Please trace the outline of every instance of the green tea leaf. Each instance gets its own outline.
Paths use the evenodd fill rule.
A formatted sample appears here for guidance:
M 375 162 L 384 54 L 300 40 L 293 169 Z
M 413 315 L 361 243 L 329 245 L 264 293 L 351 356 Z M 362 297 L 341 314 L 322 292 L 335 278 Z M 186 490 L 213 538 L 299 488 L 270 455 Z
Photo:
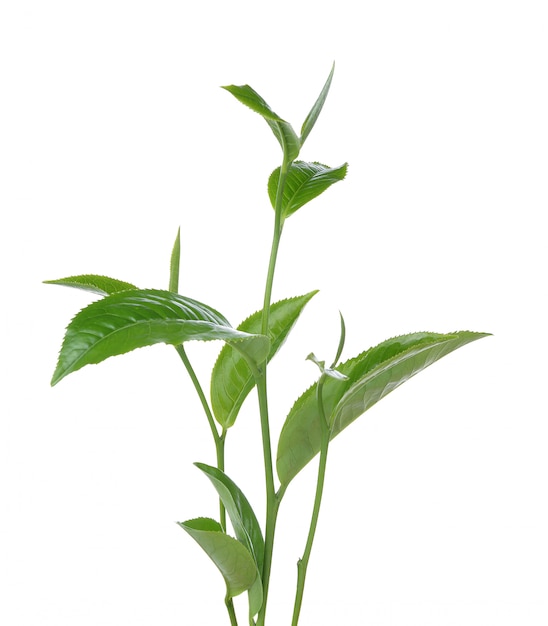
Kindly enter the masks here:
M 310 163 L 296 160 L 289 168 L 282 197 L 282 217 L 287 217 L 295 212 L 304 205 L 322 193 L 333 184 L 344 179 L 347 172 L 347 163 L 337 168 L 331 168 L 316 162 Z M 271 174 L 268 184 L 268 192 L 271 203 L 274 209 L 280 173 L 280 168 L 276 168 Z
M 225 581 L 227 590 L 227 599 L 236 596 L 252 587 L 257 577 L 257 571 L 255 561 L 245 546 L 240 542 L 224 533 L 219 523 L 209 518 L 199 518 L 178 523 L 190 536 L 194 538 L 215 564 L 221 573 Z
M 340 365 L 337 369 L 349 378 L 346 382 L 326 378 L 323 388 L 323 400 L 325 412 L 331 426 L 331 439 L 382 398 L 413 376 L 447 354 L 471 342 L 486 336 L 488 334 L 463 331 L 450 334 L 416 333 L 392 338 Z M 287 417 L 279 438 L 277 457 L 277 471 L 282 485 L 287 485 L 297 474 L 320 450 L 321 428 L 317 408 L 316 383 L 297 400 Z
M 275 113 L 261 96 L 252 88 L 248 85 L 236 86 L 236 84 L 222 87 L 228 91 L 242 103 L 263 117 L 270 127 L 281 146 L 286 162 L 290 162 L 297 158 L 300 150 L 300 141 L 291 125 Z
M 85 274 L 54 280 L 43 281 L 46 284 L 53 284 L 73 287 L 103 295 L 108 295 L 128 290 L 134 290 L 138 288 L 130 283 L 99 275 Z
M 235 483 L 223 472 L 217 468 L 201 463 L 194 464 L 210 479 L 226 509 L 238 540 L 243 543 L 254 557 L 259 569 L 262 570 L 264 555 L 264 539 L 254 511 L 243 493 Z
M 133 290 L 113 294 L 91 304 L 76 315 L 67 328 L 56 369 L 52 379 L 52 386 L 69 374 L 89 364 L 98 363 L 110 357 L 126 353 L 137 348 L 162 343 L 177 345 L 190 340 L 224 340 L 234 346 L 252 366 L 256 366 L 267 357 L 271 344 L 266 336 L 246 333 L 233 329 L 224 316 L 207 305 L 168 291 L 154 290 Z
M 257 567 L 258 577 L 249 592 L 250 596 L 250 618 L 258 613 L 262 605 L 262 585 L 260 572 L 262 572 L 264 557 L 264 542 L 263 535 L 255 514 L 251 506 L 243 493 L 235 483 L 223 472 L 217 468 L 201 463 L 194 463 L 198 468 L 203 471 L 213 484 L 230 518 L 236 537 L 248 550 L 253 557 Z
M 328 94 L 331 84 L 335 68 L 335 64 L 334 62 L 327 80 L 319 96 L 304 122 L 301 131 L 301 136 L 300 141 L 302 146 L 310 133 L 316 122 L 322 109 Z
M 264 118 L 269 120 L 282 122 L 284 120 L 275 113 L 266 102 L 253 88 L 246 84 L 239 86 L 235 85 L 223 86 L 223 88 L 229 92 L 238 100 L 243 104 L 262 116 Z
M 225 428 L 231 427 L 234 423 L 245 399 L 254 386 L 255 382 L 251 371 L 245 360 L 232 346 L 227 344 L 222 349 L 212 371 L 211 384 L 211 395 L 212 407 L 216 420 Z M 268 361 L 277 353 L 296 322 L 304 307 L 318 291 L 313 291 L 303 296 L 295 297 L 271 304 L 268 336 L 271 343 Z M 238 326 L 238 330 L 251 334 L 260 333 L 261 327 L 262 310 L 253 314 Z

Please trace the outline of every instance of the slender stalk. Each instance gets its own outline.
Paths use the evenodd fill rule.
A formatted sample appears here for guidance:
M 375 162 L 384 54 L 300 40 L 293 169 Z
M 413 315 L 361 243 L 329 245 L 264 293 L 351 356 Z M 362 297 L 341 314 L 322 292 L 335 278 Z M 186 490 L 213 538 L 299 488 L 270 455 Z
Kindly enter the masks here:
M 225 603 L 230 619 L 231 626 L 238 626 L 238 623 L 236 615 L 232 598 L 225 598 Z
M 330 438 L 330 431 L 325 416 L 322 397 L 322 392 L 323 382 L 325 378 L 323 374 L 317 385 L 317 396 L 319 416 L 322 426 L 320 455 L 314 504 L 308 535 L 304 552 L 302 558 L 298 561 L 297 568 L 298 569 L 296 594 L 294 604 L 294 609 L 291 626 L 297 626 L 301 609 L 307 570 L 317 526 L 323 492 L 327 459 L 327 455 Z
M 206 415 L 211 432 L 215 443 L 217 464 L 218 469 L 224 471 L 224 457 L 226 433 L 226 429 L 223 429 L 222 434 L 219 435 L 212 413 L 201 385 L 187 355 L 183 345 L 177 345 L 176 349 L 193 383 L 203 408 Z M 221 500 L 219 500 L 220 516 L 220 524 L 226 532 L 226 510 Z
M 268 409 L 267 378 L 266 379 L 267 362 L 265 361 L 256 379 L 259 405 L 265 474 L 266 506 L 265 541 L 265 552 L 262 576 L 263 594 L 263 604 L 258 616 L 257 626 L 264 626 L 265 622 L 275 531 L 279 504 L 281 499 L 277 498 L 275 489 Z M 276 200 L 274 229 L 265 288 L 261 324 L 261 333 L 268 336 L 272 292 L 275 269 L 283 225 L 282 212 L 282 198 L 289 165 L 285 157 L 280 170 Z

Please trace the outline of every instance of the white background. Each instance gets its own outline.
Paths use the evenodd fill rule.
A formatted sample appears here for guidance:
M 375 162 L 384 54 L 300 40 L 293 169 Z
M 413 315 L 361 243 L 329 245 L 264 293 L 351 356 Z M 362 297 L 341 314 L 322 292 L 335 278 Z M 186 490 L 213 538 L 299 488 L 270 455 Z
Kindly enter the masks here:
M 349 623 L 370 626 L 545 626 L 548 622 L 548 417 L 546 407 L 546 233 L 548 142 L 547 17 L 543 1 L 292 2 L 40 1 L 6 0 L 0 10 L 0 153 L 2 316 L 0 459 L 0 622 L 8 626 L 196 626 L 226 623 L 221 575 L 174 521 L 217 513 L 213 491 L 191 462 L 215 462 L 209 431 L 175 350 L 159 345 L 83 369 L 51 390 L 49 383 L 66 324 L 91 295 L 40 282 L 79 273 L 102 273 L 147 287 L 166 287 L 170 249 L 179 225 L 182 233 L 182 291 L 221 310 L 235 324 L 261 306 L 272 216 L 265 190 L 268 175 L 279 163 L 281 152 L 266 123 L 218 86 L 249 83 L 298 130 L 336 60 L 336 74 L 324 111 L 301 156 L 334 166 L 350 162 L 349 176 L 287 221 L 275 285 L 275 299 L 321 289 L 271 368 L 272 430 L 275 439 L 289 407 L 317 374 L 305 355 L 332 358 L 338 338 L 338 309 L 346 316 L 348 337 L 345 359 L 392 335 L 419 330 L 471 329 L 495 334 L 451 355 L 394 393 L 355 423 L 332 445 L 323 507 L 305 595 L 301 626 Z M 281 511 L 269 617 L 271 626 L 290 624 L 297 559 L 302 552 L 311 504 L 315 463 L 292 483 Z M 250 397 L 228 442 L 227 470 L 263 514 L 256 400 Z M 188 347 L 204 382 L 219 346 L 199 344 Z M 245 596 L 237 604 L 244 624 Z

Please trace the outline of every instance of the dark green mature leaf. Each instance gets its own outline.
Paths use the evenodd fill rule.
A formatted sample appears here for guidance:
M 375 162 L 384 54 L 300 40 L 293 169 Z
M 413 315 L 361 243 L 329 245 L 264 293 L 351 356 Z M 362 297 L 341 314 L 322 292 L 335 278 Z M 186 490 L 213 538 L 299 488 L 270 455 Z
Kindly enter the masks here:
M 51 384 L 55 384 L 67 375 L 89 364 L 98 363 L 112 356 L 123 354 L 140 347 L 161 343 L 177 345 L 190 340 L 223 340 L 229 342 L 254 366 L 263 361 L 269 353 L 270 343 L 266 336 L 246 333 L 233 329 L 224 316 L 207 305 L 168 291 L 154 290 L 133 290 L 113 294 L 91 304 L 76 315 L 68 326 Z
M 262 572 L 264 557 L 264 539 L 254 511 L 243 493 L 235 483 L 223 472 L 217 468 L 201 463 L 194 464 L 203 471 L 213 484 L 229 516 L 237 538 L 248 550 L 253 557 L 256 564 L 258 576 L 250 591 L 250 618 L 258 613 L 262 605 L 263 597 L 261 577 L 260 572 Z
M 301 131 L 301 136 L 300 141 L 302 146 L 310 133 L 316 122 L 322 109 L 328 94 L 331 84 L 335 68 L 335 64 L 334 62 L 327 80 L 319 96 L 304 122 Z
M 103 295 L 108 295 L 124 291 L 137 289 L 137 287 L 129 283 L 101 275 L 85 274 L 54 280 L 43 281 L 46 284 L 53 284 L 73 287 Z
M 325 380 L 323 388 L 323 400 L 325 413 L 330 423 L 331 439 L 378 401 L 410 378 L 447 354 L 488 334 L 462 331 L 450 334 L 416 333 L 392 338 L 340 365 L 337 369 L 348 377 L 348 381 Z M 321 430 L 317 408 L 315 383 L 297 400 L 286 419 L 280 435 L 277 457 L 277 471 L 282 485 L 287 485 L 297 474 L 320 450 Z
M 311 163 L 307 162 L 297 161 L 289 167 L 282 198 L 282 217 L 287 217 L 295 212 L 304 205 L 322 193 L 333 184 L 344 179 L 347 172 L 347 163 L 337 168 L 331 168 L 316 162 Z M 275 208 L 276 197 L 281 168 L 277 168 L 271 174 L 268 184 L 268 191 L 271 204 Z
M 230 428 L 234 423 L 245 399 L 254 386 L 254 378 L 250 369 L 246 362 L 239 353 L 227 344 L 222 349 L 212 371 L 211 384 L 211 393 L 212 407 L 216 420 L 225 428 Z M 284 300 L 272 304 L 270 310 L 269 332 L 268 334 L 271 344 L 268 361 L 277 353 L 297 320 L 304 307 L 318 291 L 313 291 L 305 295 Z M 253 314 L 238 326 L 238 330 L 248 333 L 260 333 L 261 327 L 262 310 Z
M 260 95 L 252 88 L 248 85 L 237 86 L 231 85 L 223 87 L 241 102 L 263 117 L 270 127 L 276 137 L 282 148 L 285 160 L 290 162 L 297 158 L 300 150 L 300 141 L 298 137 L 290 124 L 277 115 Z
M 213 561 L 221 573 L 226 584 L 228 598 L 236 596 L 251 588 L 257 579 L 257 569 L 253 557 L 242 543 L 224 533 L 219 523 L 209 518 L 199 518 L 178 523 L 188 534 L 192 536 Z

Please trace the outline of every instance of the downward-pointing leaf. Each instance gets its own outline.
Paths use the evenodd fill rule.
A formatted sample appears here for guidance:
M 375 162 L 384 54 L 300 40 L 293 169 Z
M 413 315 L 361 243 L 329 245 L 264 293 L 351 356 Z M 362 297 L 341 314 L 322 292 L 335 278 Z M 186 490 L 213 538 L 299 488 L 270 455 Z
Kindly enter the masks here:
M 227 598 L 234 597 L 251 588 L 257 577 L 257 569 L 254 559 L 243 544 L 223 532 L 221 526 L 215 520 L 208 518 L 199 518 L 178 523 L 188 534 L 192 536 L 213 561 L 221 573 L 225 581 L 227 590 Z
M 253 88 L 246 84 L 240 86 L 234 85 L 224 86 L 223 88 L 229 92 L 243 104 L 262 116 L 263 118 L 275 121 L 283 121 L 270 107 L 266 102 Z
M 89 364 L 98 363 L 112 356 L 123 354 L 140 347 L 161 343 L 177 345 L 190 340 L 223 340 L 229 342 L 254 366 L 263 361 L 269 352 L 270 342 L 266 336 L 246 333 L 233 329 L 224 316 L 205 304 L 168 291 L 154 290 L 132 290 L 113 294 L 91 304 L 76 315 L 68 326 L 52 381 L 52 386 L 69 374 Z
M 60 285 L 72 287 L 104 295 L 108 295 L 122 291 L 137 289 L 137 287 L 129 283 L 104 276 L 98 275 L 87 274 L 85 275 L 80 275 L 54 280 L 43 281 L 44 283 Z
M 222 349 L 212 371 L 211 384 L 211 395 L 212 407 L 216 420 L 225 428 L 230 428 L 234 423 L 245 399 L 254 386 L 254 378 L 250 369 L 245 360 L 232 346 L 227 344 Z M 297 320 L 304 307 L 318 291 L 313 291 L 305 295 L 280 301 L 271 305 L 270 314 L 270 327 L 268 335 L 271 345 L 268 360 L 272 358 L 280 348 Z M 247 318 L 237 329 L 247 333 L 260 333 L 262 312 L 260 311 Z
M 285 159 L 288 163 L 297 158 L 300 150 L 300 141 L 291 125 L 276 114 L 259 94 L 252 88 L 248 85 L 237 86 L 231 85 L 223 87 L 241 102 L 263 117 L 270 127 L 282 148 Z
M 388 340 L 350 360 L 340 365 L 337 370 L 349 378 L 345 381 L 325 379 L 322 396 L 326 415 L 331 426 L 331 439 L 379 400 L 410 378 L 447 354 L 488 334 L 462 331 L 450 334 L 420 333 L 405 335 Z M 279 438 L 277 458 L 277 471 L 282 485 L 287 485 L 296 475 L 320 450 L 321 426 L 317 409 L 316 388 L 315 383 L 295 403 L 286 419 Z
M 258 567 L 262 571 L 264 552 L 264 541 L 260 527 L 254 512 L 246 497 L 236 484 L 223 472 L 217 468 L 201 463 L 194 463 L 210 479 L 226 509 L 238 540 L 243 543 L 254 557 Z
M 304 205 L 322 193 L 333 184 L 344 179 L 347 171 L 347 163 L 337 168 L 331 168 L 316 162 L 312 163 L 297 161 L 290 165 L 285 184 L 282 199 L 282 217 L 287 217 L 295 212 Z M 270 176 L 268 184 L 268 191 L 271 204 L 275 209 L 276 196 L 280 174 L 280 168 L 276 168 Z
M 248 550 L 253 557 L 256 564 L 258 575 L 250 591 L 250 618 L 258 613 L 262 605 L 263 598 L 261 577 L 260 572 L 262 572 L 264 556 L 264 539 L 254 511 L 243 493 L 235 483 L 223 472 L 217 468 L 201 463 L 195 463 L 209 478 L 219 495 L 229 516 L 237 538 Z

